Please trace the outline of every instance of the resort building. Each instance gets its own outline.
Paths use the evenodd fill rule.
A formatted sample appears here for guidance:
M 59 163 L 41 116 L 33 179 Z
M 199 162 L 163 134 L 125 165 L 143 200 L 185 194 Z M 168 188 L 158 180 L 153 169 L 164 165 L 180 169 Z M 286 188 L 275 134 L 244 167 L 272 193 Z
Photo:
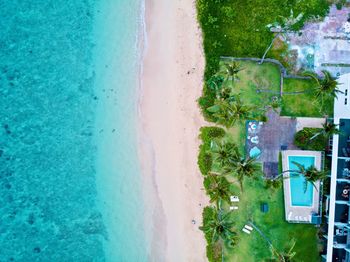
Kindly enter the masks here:
M 325 208 L 326 216 L 326 221 L 328 224 L 328 233 L 325 237 L 327 240 L 327 252 L 321 256 L 324 261 L 330 262 L 335 261 L 350 261 L 350 225 L 349 210 L 350 202 L 349 198 L 350 192 L 350 98 L 349 94 L 350 90 L 350 74 L 345 74 L 339 77 L 338 82 L 340 83 L 338 87 L 342 91 L 335 100 L 334 107 L 334 123 L 339 125 L 340 135 L 334 135 L 331 144 L 331 157 L 332 161 L 331 166 L 330 192 L 326 197 L 326 204 Z

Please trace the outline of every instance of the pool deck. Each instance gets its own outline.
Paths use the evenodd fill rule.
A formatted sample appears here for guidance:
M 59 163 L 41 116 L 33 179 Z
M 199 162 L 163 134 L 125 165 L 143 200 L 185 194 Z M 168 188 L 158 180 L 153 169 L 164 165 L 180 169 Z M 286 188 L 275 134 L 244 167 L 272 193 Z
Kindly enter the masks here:
M 285 209 L 285 217 L 288 222 L 295 223 L 311 223 L 311 219 L 313 214 L 319 214 L 320 192 L 320 181 L 315 182 L 317 190 L 313 190 L 313 206 L 292 206 L 291 201 L 290 183 L 290 179 L 284 179 L 283 182 L 284 193 Z M 288 160 L 288 156 L 311 156 L 315 157 L 315 164 L 316 168 L 321 169 L 321 159 L 322 155 L 321 152 L 315 151 L 293 150 L 286 150 L 282 152 L 282 166 L 283 170 L 288 170 L 289 168 Z M 288 176 L 288 173 L 285 173 L 284 176 Z

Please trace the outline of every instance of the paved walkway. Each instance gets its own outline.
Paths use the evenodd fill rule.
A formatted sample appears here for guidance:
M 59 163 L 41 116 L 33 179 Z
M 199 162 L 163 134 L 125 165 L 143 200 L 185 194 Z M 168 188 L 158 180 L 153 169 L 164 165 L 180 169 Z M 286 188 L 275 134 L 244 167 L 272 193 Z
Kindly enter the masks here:
M 297 120 L 295 119 L 284 117 L 280 117 L 279 114 L 272 110 L 267 113 L 268 122 L 264 123 L 259 133 L 259 145 L 262 152 L 260 156 L 260 159 L 263 163 L 264 172 L 267 177 L 275 177 L 278 173 L 278 163 L 279 153 L 281 148 L 286 149 L 298 149 L 293 143 L 296 130 Z
M 325 122 L 327 120 L 324 118 L 320 118 L 302 117 L 297 117 L 297 123 L 296 130 L 299 131 L 303 129 L 304 127 L 317 128 L 322 128 L 322 126 Z

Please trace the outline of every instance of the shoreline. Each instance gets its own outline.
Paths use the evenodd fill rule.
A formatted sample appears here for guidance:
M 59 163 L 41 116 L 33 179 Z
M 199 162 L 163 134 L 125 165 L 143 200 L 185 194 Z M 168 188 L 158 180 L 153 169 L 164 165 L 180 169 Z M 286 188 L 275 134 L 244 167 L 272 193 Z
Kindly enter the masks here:
M 208 203 L 208 199 L 203 190 L 202 178 L 197 165 L 198 148 L 200 142 L 198 138 L 199 128 L 205 124 L 196 101 L 202 92 L 204 65 L 201 34 L 196 17 L 195 1 L 187 2 L 166 3 L 162 0 L 154 0 L 145 4 L 144 42 L 147 41 L 142 50 L 142 59 L 140 71 L 140 86 L 138 111 L 140 123 L 138 127 L 139 150 L 145 205 L 145 224 L 151 238 L 149 261 L 201 261 L 206 260 L 206 244 L 203 233 L 197 228 L 202 224 L 202 209 Z M 193 225 L 192 220 L 197 221 Z

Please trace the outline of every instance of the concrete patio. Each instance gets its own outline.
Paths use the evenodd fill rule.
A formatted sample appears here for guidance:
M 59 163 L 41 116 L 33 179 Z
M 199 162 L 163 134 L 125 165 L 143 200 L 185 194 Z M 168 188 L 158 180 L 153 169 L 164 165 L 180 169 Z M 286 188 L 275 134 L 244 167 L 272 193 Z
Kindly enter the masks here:
M 255 121 L 248 121 L 247 126 L 247 134 L 246 147 L 247 155 L 252 156 L 252 151 L 260 153 L 258 160 L 263 163 L 263 170 L 266 177 L 272 178 L 278 175 L 278 164 L 280 151 L 285 150 L 293 150 L 298 149 L 294 144 L 294 137 L 296 132 L 306 127 L 321 127 L 324 122 L 324 118 L 300 118 L 282 117 L 276 112 L 270 109 L 267 113 L 268 121 L 264 123 Z

